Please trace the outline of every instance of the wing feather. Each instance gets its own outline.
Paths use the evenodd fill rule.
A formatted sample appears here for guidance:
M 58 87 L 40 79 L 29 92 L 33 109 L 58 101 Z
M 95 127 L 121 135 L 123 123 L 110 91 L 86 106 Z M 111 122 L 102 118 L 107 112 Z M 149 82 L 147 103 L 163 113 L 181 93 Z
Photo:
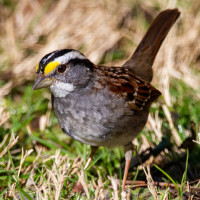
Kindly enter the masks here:
M 117 94 L 121 96 L 125 99 L 132 110 L 143 110 L 144 106 L 150 104 L 158 98 L 161 94 L 160 92 L 149 83 L 147 81 L 143 80 L 135 75 L 133 73 L 130 69 L 126 68 L 116 67 L 108 67 L 102 66 L 96 68 L 98 73 L 99 77 L 101 77 L 101 82 L 103 78 L 103 80 L 104 84 L 108 86 L 108 87 L 112 92 Z

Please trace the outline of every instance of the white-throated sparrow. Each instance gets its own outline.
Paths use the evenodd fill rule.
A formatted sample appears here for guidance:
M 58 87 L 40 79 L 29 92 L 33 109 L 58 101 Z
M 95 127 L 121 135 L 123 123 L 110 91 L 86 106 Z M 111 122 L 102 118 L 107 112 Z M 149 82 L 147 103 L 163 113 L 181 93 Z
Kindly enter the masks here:
M 83 54 L 75 50 L 69 49 L 58 50 L 50 53 L 43 57 L 37 66 L 36 71 L 38 75 L 32 90 L 47 87 L 49 87 L 52 94 L 52 104 L 59 123 L 63 131 L 71 137 L 83 143 L 91 145 L 91 154 L 86 164 L 85 168 L 88 166 L 98 146 L 106 146 L 111 147 L 121 145 L 125 146 L 125 157 L 126 163 L 122 187 L 124 189 L 130 161 L 132 157 L 132 140 L 141 132 L 145 125 L 147 120 L 151 103 L 162 94 L 150 84 L 153 75 L 152 70 L 152 65 L 163 40 L 174 23 L 181 13 L 176 9 L 162 11 L 156 18 L 148 30 L 141 42 L 132 56 L 122 67 L 114 67 L 98 66 L 89 61 Z

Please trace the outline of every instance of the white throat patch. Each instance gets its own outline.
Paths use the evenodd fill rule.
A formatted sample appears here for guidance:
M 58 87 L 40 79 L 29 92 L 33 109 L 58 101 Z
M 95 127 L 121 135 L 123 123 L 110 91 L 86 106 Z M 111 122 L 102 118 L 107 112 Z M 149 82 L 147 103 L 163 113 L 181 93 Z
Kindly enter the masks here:
M 70 92 L 74 91 L 75 88 L 73 84 L 60 82 L 57 81 L 51 85 L 50 88 L 51 91 L 55 97 L 64 97 L 70 93 Z

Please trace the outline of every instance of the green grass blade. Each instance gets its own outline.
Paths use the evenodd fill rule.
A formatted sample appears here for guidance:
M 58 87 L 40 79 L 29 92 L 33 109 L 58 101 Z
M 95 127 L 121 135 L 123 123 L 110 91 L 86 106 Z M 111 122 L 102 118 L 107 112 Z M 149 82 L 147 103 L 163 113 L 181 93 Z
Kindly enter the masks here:
M 38 142 L 51 149 L 56 150 L 58 149 L 58 145 L 57 147 L 56 144 L 54 144 L 47 140 L 45 140 L 35 136 L 30 136 L 32 140 L 36 140 Z M 63 154 L 68 154 L 69 152 L 64 149 L 60 149 L 60 152 Z
M 23 194 L 28 200 L 32 200 L 32 199 L 20 186 L 20 185 L 17 173 L 15 169 L 15 166 L 13 161 L 12 158 L 10 151 L 8 150 L 9 159 L 10 159 L 13 170 L 13 171 L 15 178 L 16 179 L 12 178 L 14 179 L 12 180 L 16 182 L 16 186 L 19 191 L 20 197 L 21 199 L 25 199 L 23 197 Z
M 175 186 L 178 192 L 180 191 L 180 190 L 177 184 L 172 178 L 169 174 L 162 170 L 161 168 L 154 164 L 154 166 L 166 176 Z
M 185 187 L 187 172 L 188 166 L 189 152 L 187 148 L 187 152 L 186 163 L 185 169 L 181 182 L 180 192 L 181 192 L 180 196 L 182 197 Z
M 9 160 L 10 158 L 11 165 L 13 169 L 13 171 L 15 178 L 15 180 L 18 184 L 19 182 L 16 170 L 15 171 L 15 166 L 13 161 L 12 158 L 10 151 L 8 149 Z
M 96 162 L 101 158 L 103 154 L 99 154 L 97 158 L 93 161 L 91 163 L 85 170 L 86 171 L 90 169 L 93 165 L 95 165 Z
M 28 200 L 32 200 L 33 198 L 27 194 L 20 186 L 17 182 L 16 186 L 20 193 L 21 199 L 25 199 L 23 198 L 23 195 L 25 196 Z M 24 194 L 22 195 L 22 194 Z

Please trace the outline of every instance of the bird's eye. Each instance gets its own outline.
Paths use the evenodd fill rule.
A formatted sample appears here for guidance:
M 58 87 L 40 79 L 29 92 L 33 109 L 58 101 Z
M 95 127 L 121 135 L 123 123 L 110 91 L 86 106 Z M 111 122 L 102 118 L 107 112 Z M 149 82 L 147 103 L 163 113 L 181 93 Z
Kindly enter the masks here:
M 59 65 L 58 67 L 58 71 L 59 73 L 63 73 L 66 69 L 66 65 Z

